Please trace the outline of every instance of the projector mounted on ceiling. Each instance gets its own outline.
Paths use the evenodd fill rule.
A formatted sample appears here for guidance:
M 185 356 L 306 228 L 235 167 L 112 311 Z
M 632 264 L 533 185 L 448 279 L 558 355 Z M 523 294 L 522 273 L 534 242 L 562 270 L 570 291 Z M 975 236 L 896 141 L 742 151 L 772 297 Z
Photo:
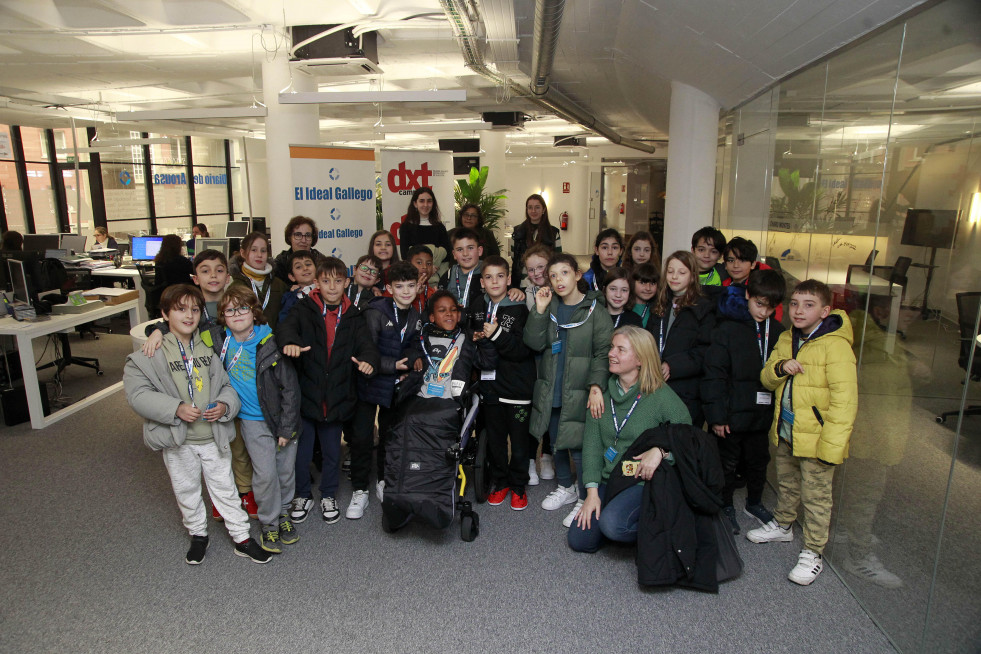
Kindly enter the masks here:
M 350 28 L 326 36 L 297 49 L 292 60 L 298 69 L 317 76 L 349 76 L 379 74 L 383 72 L 378 65 L 377 44 L 377 32 L 367 32 L 356 38 Z M 291 27 L 292 43 L 299 43 L 324 32 L 336 26 L 330 25 L 305 25 Z

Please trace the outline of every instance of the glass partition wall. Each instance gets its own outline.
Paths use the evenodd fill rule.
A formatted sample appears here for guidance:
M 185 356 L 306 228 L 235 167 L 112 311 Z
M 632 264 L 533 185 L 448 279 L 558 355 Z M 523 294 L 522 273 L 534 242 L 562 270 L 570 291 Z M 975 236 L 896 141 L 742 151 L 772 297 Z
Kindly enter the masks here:
M 972 0 L 948 0 L 931 7 L 798 74 L 723 117 L 720 127 L 716 221 L 727 236 L 742 235 L 757 243 L 766 262 L 781 269 L 791 288 L 799 279 L 816 278 L 832 286 L 835 307 L 846 311 L 852 324 L 859 382 L 859 415 L 853 431 L 849 459 L 836 472 L 834 517 L 826 559 L 896 646 L 903 652 L 977 652 L 981 641 L 981 557 L 981 416 L 964 409 L 981 403 L 980 362 L 974 348 L 981 312 L 977 298 L 981 285 L 981 7 Z

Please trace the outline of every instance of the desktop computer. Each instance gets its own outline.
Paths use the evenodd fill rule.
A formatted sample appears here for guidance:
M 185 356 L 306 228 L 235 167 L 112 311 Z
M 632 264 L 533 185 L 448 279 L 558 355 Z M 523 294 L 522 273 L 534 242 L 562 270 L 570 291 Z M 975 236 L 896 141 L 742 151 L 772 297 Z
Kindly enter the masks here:
M 132 238 L 131 244 L 133 261 L 152 261 L 160 249 L 163 237 L 161 236 L 149 236 L 145 237 L 137 236 Z

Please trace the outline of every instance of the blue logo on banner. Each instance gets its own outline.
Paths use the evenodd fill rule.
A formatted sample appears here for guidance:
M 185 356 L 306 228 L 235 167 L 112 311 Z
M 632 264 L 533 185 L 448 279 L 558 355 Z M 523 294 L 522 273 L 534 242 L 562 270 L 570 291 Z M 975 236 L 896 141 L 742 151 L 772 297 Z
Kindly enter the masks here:
M 338 209 L 334 208 L 332 208 L 330 212 L 330 216 L 332 220 L 339 220 L 341 217 L 341 213 Z
M 342 253 L 340 249 L 338 248 L 332 248 L 330 256 L 335 257 L 339 259 L 343 259 Z
M 328 173 L 330 180 L 334 181 L 338 180 L 340 176 L 339 172 L 336 168 L 331 168 Z
M 119 182 L 125 186 L 131 185 L 132 181 L 132 177 L 128 170 L 124 170 L 119 174 Z

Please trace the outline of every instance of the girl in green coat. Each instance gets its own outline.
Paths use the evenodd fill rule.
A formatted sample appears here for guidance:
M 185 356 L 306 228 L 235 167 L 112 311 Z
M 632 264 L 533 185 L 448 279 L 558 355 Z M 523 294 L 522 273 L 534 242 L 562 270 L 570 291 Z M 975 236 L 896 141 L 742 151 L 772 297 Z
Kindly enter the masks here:
M 604 413 L 603 392 L 609 376 L 608 355 L 612 332 L 612 321 L 601 303 L 600 292 L 586 290 L 577 261 L 571 255 L 559 253 L 551 257 L 547 268 L 549 285 L 536 291 L 534 308 L 530 313 L 524 332 L 524 341 L 529 348 L 543 352 L 534 389 L 530 434 L 540 438 L 547 430 L 555 451 L 555 468 L 559 487 L 545 498 L 541 506 L 547 510 L 556 510 L 568 504 L 576 505 L 562 523 L 568 528 L 586 496 L 580 473 L 578 486 L 573 482 L 570 459 L 575 462 L 577 471 L 582 469 L 581 452 L 587 411 L 598 420 Z

